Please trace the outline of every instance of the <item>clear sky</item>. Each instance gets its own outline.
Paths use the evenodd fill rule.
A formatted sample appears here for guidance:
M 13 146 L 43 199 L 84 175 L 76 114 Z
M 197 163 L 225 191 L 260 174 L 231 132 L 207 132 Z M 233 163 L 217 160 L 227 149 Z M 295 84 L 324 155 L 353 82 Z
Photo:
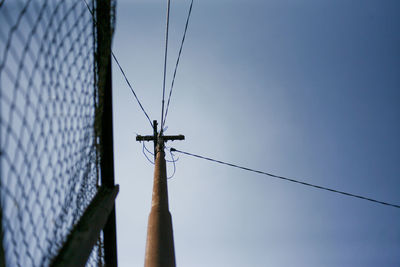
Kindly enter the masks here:
M 171 101 L 166 134 L 184 134 L 187 140 L 171 143 L 178 149 L 348 192 L 400 204 L 400 15 L 400 2 L 387 0 L 274 0 L 270 1 L 242 0 L 223 1 L 195 0 L 192 15 Z M 400 266 L 400 210 L 307 187 L 180 155 L 175 176 L 169 180 L 169 200 L 173 223 L 177 266 Z M 115 65 L 113 75 L 114 105 L 114 129 L 116 181 L 121 186 L 117 202 L 118 255 L 120 267 L 143 266 L 148 215 L 150 211 L 153 167 L 142 154 L 142 145 L 134 140 L 136 134 L 151 134 L 152 130 Z M 127 1 L 118 1 L 116 29 L 113 49 L 151 119 L 161 120 L 162 81 L 166 1 Z M 167 84 L 170 84 L 190 0 L 171 2 L 170 40 Z

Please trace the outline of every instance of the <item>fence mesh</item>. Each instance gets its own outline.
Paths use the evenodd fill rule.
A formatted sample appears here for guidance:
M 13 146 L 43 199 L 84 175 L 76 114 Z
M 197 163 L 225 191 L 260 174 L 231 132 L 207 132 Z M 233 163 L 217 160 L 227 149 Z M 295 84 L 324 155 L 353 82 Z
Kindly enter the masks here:
M 67 238 L 68 234 L 83 212 L 96 192 L 99 181 L 99 159 L 95 121 L 99 101 L 96 80 L 96 36 L 94 20 L 83 0 L 0 0 L 0 176 L 1 225 L 3 238 L 3 247 L 6 266 L 48 266 Z M 98 243 L 94 248 L 88 263 L 91 267 L 104 265 L 102 234 Z M 95 8 L 94 0 L 87 0 L 88 7 Z

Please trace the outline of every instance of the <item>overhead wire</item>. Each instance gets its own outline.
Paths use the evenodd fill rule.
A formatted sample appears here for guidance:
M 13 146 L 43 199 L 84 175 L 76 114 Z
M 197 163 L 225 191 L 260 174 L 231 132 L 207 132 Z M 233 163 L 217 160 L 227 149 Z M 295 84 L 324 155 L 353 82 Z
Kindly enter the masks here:
M 171 147 L 170 152 L 176 152 L 181 153 L 186 155 L 198 158 L 217 163 L 229 166 L 256 173 L 291 182 L 327 191 L 344 195 L 351 197 L 360 199 L 396 208 L 400 208 L 400 205 L 398 205 L 378 200 L 346 192 L 334 189 L 309 183 L 294 179 L 281 176 L 253 169 L 222 161 L 210 158 L 179 150 Z
M 146 147 L 145 142 L 146 141 L 143 141 L 143 145 L 145 150 L 154 157 L 155 157 L 154 153 L 152 152 Z
M 176 164 L 175 164 L 178 159 L 176 160 L 175 161 L 174 156 L 171 150 L 171 149 L 169 150 L 173 165 L 173 172 L 171 176 L 167 177 L 167 179 L 169 179 L 173 178 L 176 172 Z
M 184 31 L 178 54 L 177 60 L 176 62 L 172 80 L 167 103 L 164 119 L 162 122 L 162 126 L 163 125 L 165 124 L 169 108 L 170 102 L 171 97 L 175 81 L 177 71 L 180 60 L 181 55 L 184 43 L 185 40 L 191 14 L 193 5 L 193 0 L 191 0 L 191 3 L 189 9 Z
M 152 128 L 153 126 L 153 124 L 149 116 L 145 110 L 134 90 L 129 81 L 125 73 L 116 57 L 112 50 L 112 56 L 117 64 L 121 72 L 124 77 L 126 82 L 134 96 L 141 109 L 145 115 L 149 122 Z
M 113 51 L 111 51 L 111 54 L 113 58 L 117 64 L 127 84 L 136 100 L 139 105 L 139 106 L 148 120 L 151 126 L 152 128 L 153 126 L 153 124 L 148 114 L 145 110 L 137 95 L 134 90 L 125 73 L 123 69 Z M 97 23 L 93 10 L 92 11 L 86 0 L 83 0 L 89 12 L 91 13 L 94 23 L 97 24 Z
M 156 163 L 152 161 L 151 161 L 147 155 L 145 151 L 145 150 L 149 153 L 154 156 L 154 154 L 149 151 L 145 145 L 145 142 L 143 142 L 142 146 L 143 144 L 142 152 L 143 154 L 150 163 L 154 165 Z
M 398 205 L 358 195 L 330 188 L 309 183 L 294 179 L 273 174 L 249 168 L 226 162 L 175 149 L 174 147 L 170 149 L 172 160 L 174 164 L 174 174 L 176 169 L 172 151 L 213 162 L 233 167 L 252 172 L 295 183 L 331 192 L 380 204 L 396 208 L 400 208 L 400 205 Z M 165 90 L 166 76 L 166 71 L 168 48 L 169 15 L 170 11 L 170 0 L 168 0 L 167 5 L 166 33 L 165 38 L 164 70 L 163 77 L 163 90 L 162 103 L 161 126 L 161 131 L 162 133 L 167 116 L 174 84 L 183 46 L 185 39 L 193 5 L 193 0 L 191 2 L 185 26 L 185 28 L 178 55 L 171 84 L 167 105 L 164 117 Z M 117 64 L 125 80 L 141 109 L 150 123 L 153 128 L 153 124 L 149 116 L 145 110 L 120 64 L 113 51 L 111 51 L 111 55 Z M 86 0 L 83 0 L 85 3 L 89 11 L 92 15 L 95 23 L 97 24 L 93 11 L 90 8 Z M 151 153 L 143 143 L 143 153 L 150 162 L 154 164 L 147 156 L 144 151 L 145 150 Z
M 178 162 L 179 158 L 179 157 L 176 159 L 174 158 L 172 153 L 170 151 L 170 153 L 172 160 L 165 159 L 165 161 L 170 163 L 174 163 Z M 153 157 L 155 156 L 154 153 L 149 150 L 144 143 L 143 141 L 143 152 L 144 150 L 148 152 L 147 153 L 153 156 Z M 171 147 L 166 146 L 165 148 L 167 148 L 167 149 Z M 155 163 L 151 161 L 150 161 L 153 165 Z M 175 166 L 174 167 L 175 169 Z
M 167 0 L 167 5 L 166 24 L 165 44 L 164 63 L 163 80 L 162 99 L 161 119 L 161 127 L 160 132 L 162 135 L 163 130 L 164 108 L 165 91 L 166 77 L 167 57 L 168 53 L 168 42 L 169 22 L 170 4 L 170 0 Z
M 169 149 L 170 154 L 171 158 L 171 160 L 165 160 L 166 162 L 173 163 L 173 171 L 172 175 L 167 177 L 167 179 L 169 179 L 173 178 L 176 172 L 176 163 L 179 159 L 180 158 L 175 159 L 173 154 L 171 150 Z M 155 161 L 153 161 L 147 156 L 146 152 L 154 157 L 154 153 L 153 153 L 146 147 L 145 142 L 146 141 L 143 141 L 142 146 L 142 152 L 146 159 L 153 165 L 155 164 Z M 165 147 L 168 148 L 170 147 Z

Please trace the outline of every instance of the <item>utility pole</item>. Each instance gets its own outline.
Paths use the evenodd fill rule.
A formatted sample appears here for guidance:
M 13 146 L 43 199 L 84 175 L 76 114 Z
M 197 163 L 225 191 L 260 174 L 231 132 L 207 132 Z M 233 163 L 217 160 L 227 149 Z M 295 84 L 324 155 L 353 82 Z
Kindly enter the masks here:
M 148 222 L 145 261 L 145 267 L 175 267 L 175 257 L 172 222 L 171 215 L 169 211 L 166 166 L 164 147 L 165 141 L 184 140 L 184 135 L 164 136 L 161 130 L 157 134 L 157 123 L 156 119 L 153 123 L 153 136 L 141 136 L 139 134 L 136 138 L 137 141 L 154 141 L 154 147 L 155 163 L 151 209 Z

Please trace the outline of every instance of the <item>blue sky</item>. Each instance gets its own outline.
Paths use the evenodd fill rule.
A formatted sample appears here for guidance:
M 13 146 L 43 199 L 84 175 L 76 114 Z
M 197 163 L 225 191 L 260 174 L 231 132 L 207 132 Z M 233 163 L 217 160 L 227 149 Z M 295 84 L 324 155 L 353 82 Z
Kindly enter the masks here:
M 400 33 L 400 3 L 396 1 L 227 1 L 195 1 L 167 120 L 167 134 L 185 134 L 186 141 L 172 143 L 176 148 L 292 178 L 399 204 L 400 137 Z M 178 266 L 400 266 L 400 210 L 342 196 L 199 160 L 182 155 L 177 163 L 177 173 L 169 182 L 169 197 L 174 229 L 176 259 Z M 148 215 L 150 211 L 153 167 L 143 156 L 141 144 L 135 141 L 135 134 L 151 134 L 151 129 L 118 70 L 114 65 L 114 129 L 116 180 L 121 186 L 117 202 L 118 245 L 120 266 L 139 266 L 143 265 Z M 161 115 L 162 80 L 166 1 L 118 1 L 117 20 L 113 49 L 150 117 L 159 120 Z M 171 1 L 170 38 L 167 85 L 170 82 L 190 1 Z

